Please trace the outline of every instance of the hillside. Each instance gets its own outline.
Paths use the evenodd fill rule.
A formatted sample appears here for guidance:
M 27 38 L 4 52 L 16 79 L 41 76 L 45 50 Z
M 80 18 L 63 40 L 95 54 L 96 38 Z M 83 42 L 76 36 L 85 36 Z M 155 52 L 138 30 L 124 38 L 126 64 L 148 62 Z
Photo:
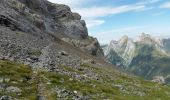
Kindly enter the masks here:
M 86 64 L 82 64 L 79 69 L 68 66 L 61 65 L 57 68 L 62 69 L 62 71 L 48 71 L 44 69 L 37 68 L 33 70 L 28 66 L 27 66 L 9 61 L 2 61 L 1 59 L 0 64 L 0 95 L 4 95 L 0 98 L 3 100 L 11 100 L 15 99 L 30 100 L 43 100 L 41 99 L 50 100 L 64 100 L 90 100 L 107 99 L 112 100 L 116 99 L 117 100 L 145 100 L 143 99 L 156 100 L 154 99 L 166 100 L 170 99 L 170 87 L 165 85 L 161 85 L 144 80 L 137 77 L 131 76 L 113 69 L 111 68 L 100 67 L 96 67 L 93 65 Z
M 105 99 L 114 100 L 133 100 L 146 99 L 153 100 L 157 99 L 166 100 L 170 99 L 170 86 L 148 81 L 128 73 L 109 63 L 105 60 L 103 51 L 97 39 L 89 36 L 87 30 L 85 21 L 81 19 L 80 15 L 72 12 L 70 8 L 66 5 L 58 4 L 54 4 L 46 0 L 0 0 L 0 71 L 0 100 L 107 100 Z

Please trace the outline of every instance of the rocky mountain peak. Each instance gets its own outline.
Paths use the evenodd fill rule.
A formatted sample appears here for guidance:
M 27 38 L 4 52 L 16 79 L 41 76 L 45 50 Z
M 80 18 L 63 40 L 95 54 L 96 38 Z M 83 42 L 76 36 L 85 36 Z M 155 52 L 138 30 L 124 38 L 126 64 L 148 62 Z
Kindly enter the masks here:
M 112 53 L 113 51 L 123 59 L 124 59 L 123 61 L 124 65 L 129 65 L 135 56 L 136 56 L 140 53 L 143 53 L 144 49 L 147 53 L 150 52 L 155 51 L 150 55 L 157 56 L 161 56 L 170 55 L 166 52 L 170 52 L 168 51 L 169 49 L 169 44 L 170 44 L 167 40 L 167 38 L 165 43 L 165 39 L 153 37 L 151 35 L 143 33 L 140 33 L 142 34 L 135 39 L 132 39 L 127 36 L 123 36 L 119 41 L 114 41 L 112 40 L 108 46 L 107 48 L 109 49 L 104 49 L 104 52 L 107 57 L 108 57 L 108 53 L 109 55 L 111 50 Z
M 152 37 L 148 34 L 144 33 L 141 33 L 136 39 L 136 41 L 141 42 L 152 41 Z
M 0 5 L 2 10 L 0 12 L 0 16 L 5 16 L 6 18 L 7 19 L 18 23 L 14 26 L 21 30 L 25 32 L 34 33 L 38 33 L 42 32 L 51 33 L 56 36 L 62 37 L 66 37 L 78 39 L 83 39 L 88 37 L 88 34 L 86 25 L 84 20 L 81 20 L 81 16 L 77 13 L 73 13 L 68 6 L 59 4 L 55 4 L 51 3 L 46 0 L 0 0 L 1 4 Z
M 127 44 L 127 43 L 129 39 L 130 38 L 126 35 L 124 36 L 118 41 L 120 46 L 121 44 L 122 46 Z
M 123 36 L 120 40 L 115 42 L 110 42 L 113 44 L 106 47 L 109 49 L 104 49 L 106 59 L 112 63 L 112 64 L 121 65 L 120 67 L 124 69 L 134 73 L 137 75 L 147 78 L 154 79 L 154 75 L 158 75 L 164 73 L 163 70 L 165 70 L 169 68 L 170 54 L 170 43 L 169 39 L 165 39 L 159 38 L 154 37 L 148 34 L 142 33 L 136 40 L 128 38 L 127 36 Z M 163 75 L 165 78 L 168 73 L 167 71 L 166 75 Z M 163 62 L 164 64 L 161 63 Z M 154 72 L 153 70 L 154 68 Z
M 57 57 L 60 56 L 59 52 L 63 51 L 72 52 L 73 55 L 78 52 L 83 55 L 83 54 L 79 52 L 84 52 L 90 54 L 97 57 L 103 57 L 103 52 L 97 39 L 89 36 L 88 33 L 85 21 L 81 19 L 81 16 L 77 13 L 71 12 L 70 7 L 66 5 L 60 4 L 54 4 L 46 0 L 0 0 L 0 31 L 1 29 L 0 36 L 1 40 L 0 45 L 0 59 L 2 58 L 14 60 L 24 63 L 28 63 L 32 66 L 37 66 L 35 65 L 49 68 L 49 64 L 54 65 L 61 63 L 66 63 L 67 60 L 70 63 L 72 63 L 67 56 L 63 61 Z M 79 57 L 73 57 L 76 59 Z

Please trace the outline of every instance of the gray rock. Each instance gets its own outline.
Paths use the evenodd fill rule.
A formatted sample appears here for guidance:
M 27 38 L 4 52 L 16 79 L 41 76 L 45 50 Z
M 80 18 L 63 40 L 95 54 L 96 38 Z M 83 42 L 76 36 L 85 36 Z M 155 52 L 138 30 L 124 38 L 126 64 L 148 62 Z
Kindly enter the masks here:
M 44 96 L 38 96 L 38 100 L 46 100 Z
M 21 93 L 22 91 L 20 88 L 11 86 L 9 87 L 7 87 L 6 90 L 7 92 L 12 93 Z
M 12 97 L 11 96 L 7 96 L 5 95 L 6 96 L 2 96 L 0 99 L 1 100 L 12 100 Z
M 5 89 L 7 86 L 6 84 L 0 83 L 0 91 Z
M 83 40 L 79 40 L 67 38 L 62 38 L 62 40 L 76 47 L 78 47 L 82 50 L 89 53 L 90 54 L 94 56 L 100 57 L 103 58 L 104 56 L 103 50 L 101 48 L 99 42 L 98 44 L 98 40 L 90 37 L 87 39 L 85 40 L 87 41 Z
M 153 82 L 155 82 L 161 84 L 165 84 L 165 78 L 162 76 L 155 76 L 152 81 Z
M 66 56 L 70 55 L 65 51 L 62 51 L 58 53 L 61 55 Z

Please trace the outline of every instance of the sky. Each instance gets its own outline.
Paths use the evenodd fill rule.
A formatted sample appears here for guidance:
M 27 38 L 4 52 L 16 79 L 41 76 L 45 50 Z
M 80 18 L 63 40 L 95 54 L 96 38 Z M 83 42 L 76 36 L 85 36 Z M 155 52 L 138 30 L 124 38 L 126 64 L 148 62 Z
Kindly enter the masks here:
M 89 35 L 90 35 L 97 38 L 101 44 L 107 44 L 112 40 L 119 40 L 122 36 L 126 35 L 130 37 L 130 38 L 134 38 L 144 32 L 145 33 L 150 34 L 154 36 L 161 37 L 169 37 L 170 35 L 170 0 L 48 0 L 54 3 L 63 4 L 69 5 L 71 9 L 73 12 L 77 12 L 82 16 L 82 20 L 85 20 L 88 29 Z

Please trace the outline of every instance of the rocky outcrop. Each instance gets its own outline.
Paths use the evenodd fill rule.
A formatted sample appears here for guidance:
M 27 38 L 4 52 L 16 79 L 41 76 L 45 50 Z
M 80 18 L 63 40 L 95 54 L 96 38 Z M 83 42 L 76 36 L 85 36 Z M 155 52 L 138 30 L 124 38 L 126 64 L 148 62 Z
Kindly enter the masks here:
M 67 38 L 62 38 L 63 41 L 67 42 L 72 45 L 79 48 L 84 51 L 86 52 L 86 51 L 94 56 L 97 56 L 103 58 L 104 57 L 103 50 L 101 48 L 99 42 L 98 44 L 98 40 L 92 37 L 89 37 L 83 40 L 78 40 Z
M 80 57 L 75 56 L 71 55 L 76 53 L 81 55 L 81 51 L 86 52 L 94 56 L 102 57 L 103 53 L 97 40 L 97 39 L 89 37 L 88 34 L 85 21 L 81 19 L 81 16 L 77 13 L 73 13 L 68 6 L 59 4 L 53 4 L 46 0 L 1 0 L 0 3 L 0 48 L 0 59 L 8 59 L 17 61 L 35 66 L 39 66 L 48 67 L 51 65 L 61 64 L 64 63 L 70 64 L 76 60 L 79 64 L 81 60 Z M 68 54 L 67 58 L 59 53 L 65 50 Z M 68 43 L 73 46 L 68 46 L 67 42 Z M 66 41 L 66 39 L 69 40 L 70 41 Z
M 160 84 L 165 84 L 165 78 L 162 76 L 155 76 L 153 80 L 151 81 L 159 83 Z
M 119 59 L 118 65 L 119 64 L 123 63 L 121 64 L 128 66 L 131 62 L 133 58 L 135 55 L 134 53 L 136 49 L 135 46 L 135 44 L 132 39 L 131 39 L 126 36 L 122 37 L 119 41 L 111 41 L 109 47 L 108 45 L 106 52 L 105 50 L 105 54 L 108 60 L 109 59 L 110 59 L 111 55 L 109 58 L 110 53 L 111 52 L 116 52 L 111 54 L 115 54 L 113 55 L 117 56 L 120 58 L 115 57 L 118 59 Z M 121 63 L 120 60 L 120 59 L 122 59 Z M 115 63 L 114 60 L 113 62 Z
M 46 0 L 1 0 L 1 10 L 0 15 L 5 17 L 6 21 L 6 24 L 9 24 L 13 22 L 18 22 L 14 24 L 19 28 L 23 30 L 21 31 L 33 33 L 38 33 L 43 32 L 52 33 L 56 35 L 65 35 L 69 37 L 76 38 L 86 38 L 88 35 L 86 25 L 84 21 L 82 20 L 80 15 L 76 13 L 72 13 L 69 7 L 65 5 L 53 4 L 49 2 Z M 2 23 L 4 18 L 1 17 L 1 23 Z M 10 22 L 10 23 L 8 22 L 9 20 Z

